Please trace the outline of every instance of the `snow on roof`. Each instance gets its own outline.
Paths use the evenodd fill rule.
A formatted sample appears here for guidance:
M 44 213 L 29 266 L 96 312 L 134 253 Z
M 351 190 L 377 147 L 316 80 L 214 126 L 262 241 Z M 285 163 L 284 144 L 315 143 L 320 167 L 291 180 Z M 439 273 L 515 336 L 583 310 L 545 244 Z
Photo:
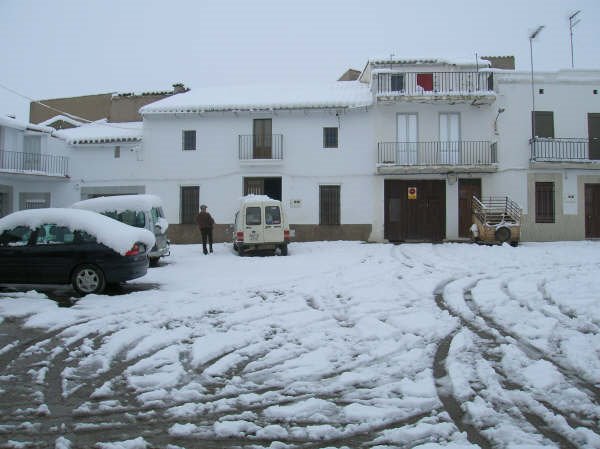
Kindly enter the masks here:
M 0 219 L 0 232 L 20 226 L 25 226 L 34 229 L 44 224 L 54 224 L 58 226 L 65 226 L 72 230 L 80 230 L 94 236 L 98 242 L 102 243 L 123 255 L 137 242 L 141 242 L 152 248 L 155 242 L 154 234 L 146 229 L 135 228 L 92 211 L 63 208 L 43 208 L 41 209 L 32 209 L 15 212 Z
M 232 111 L 317 108 L 351 108 L 368 106 L 372 104 L 372 96 L 368 86 L 362 83 L 345 81 L 321 85 L 305 85 L 299 84 L 279 85 L 275 84 L 239 86 L 225 86 L 196 89 L 155 102 L 140 108 L 140 114 L 167 113 L 195 113 L 213 111 Z
M 368 63 L 373 64 L 385 64 L 408 65 L 443 65 L 476 66 L 490 66 L 491 64 L 488 60 L 480 58 L 475 59 L 474 57 L 469 58 L 459 57 L 453 58 L 431 57 L 406 57 L 400 58 L 393 56 L 388 56 L 386 57 L 369 59 Z
M 62 121 L 70 124 L 76 127 L 78 127 L 84 124 L 84 122 L 76 120 L 74 118 L 61 114 L 54 116 L 40 123 L 39 125 L 48 126 L 58 121 Z
M 109 123 L 105 119 L 82 125 L 77 127 L 55 131 L 54 135 L 64 140 L 73 145 L 84 144 L 96 144 L 126 142 L 134 142 L 141 141 L 142 137 L 142 122 L 129 122 Z
M 118 195 L 114 196 L 100 197 L 84 200 L 75 203 L 70 207 L 89 210 L 101 213 L 109 211 L 115 211 L 119 213 L 129 210 L 140 211 L 146 211 L 156 207 L 162 207 L 162 202 L 161 198 L 155 195 L 147 194 L 140 194 L 136 195 Z
M 20 121 L 11 117 L 5 116 L 0 116 L 0 126 L 3 126 L 15 129 L 24 130 L 29 130 L 43 132 L 47 133 L 51 133 L 56 130 L 53 128 L 41 125 L 38 125 Z

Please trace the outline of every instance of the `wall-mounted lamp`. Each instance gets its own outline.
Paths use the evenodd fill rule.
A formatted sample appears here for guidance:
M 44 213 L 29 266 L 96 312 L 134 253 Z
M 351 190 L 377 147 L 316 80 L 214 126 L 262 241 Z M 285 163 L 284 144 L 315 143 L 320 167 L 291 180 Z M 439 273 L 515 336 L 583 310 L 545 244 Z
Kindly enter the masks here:
M 505 112 L 505 109 L 503 108 L 499 108 L 494 122 L 494 132 L 497 136 L 498 133 L 497 124 L 499 116 L 504 112 Z

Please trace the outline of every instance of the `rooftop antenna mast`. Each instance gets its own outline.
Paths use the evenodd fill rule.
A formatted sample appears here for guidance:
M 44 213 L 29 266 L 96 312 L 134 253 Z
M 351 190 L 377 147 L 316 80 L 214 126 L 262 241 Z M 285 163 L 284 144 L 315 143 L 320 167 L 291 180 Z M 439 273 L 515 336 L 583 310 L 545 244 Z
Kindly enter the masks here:
M 576 12 L 572 13 L 569 17 L 570 40 L 571 56 L 571 67 L 574 68 L 573 42 L 573 31 L 575 27 L 579 22 L 580 24 L 581 19 L 576 19 L 576 17 L 580 12 L 581 14 L 581 10 L 577 10 Z

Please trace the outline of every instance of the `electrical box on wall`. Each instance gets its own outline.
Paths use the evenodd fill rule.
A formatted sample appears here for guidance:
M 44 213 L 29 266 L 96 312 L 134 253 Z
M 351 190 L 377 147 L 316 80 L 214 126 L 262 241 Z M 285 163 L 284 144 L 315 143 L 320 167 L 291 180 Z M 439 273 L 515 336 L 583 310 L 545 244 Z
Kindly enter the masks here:
M 302 205 L 302 200 L 298 199 L 294 199 L 290 200 L 290 207 L 293 208 L 300 208 Z

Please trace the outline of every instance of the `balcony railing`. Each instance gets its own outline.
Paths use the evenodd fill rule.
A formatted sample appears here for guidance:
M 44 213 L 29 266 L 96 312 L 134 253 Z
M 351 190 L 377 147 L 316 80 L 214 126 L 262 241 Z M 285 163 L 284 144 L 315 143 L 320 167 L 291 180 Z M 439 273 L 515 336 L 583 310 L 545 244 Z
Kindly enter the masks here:
M 439 72 L 419 73 L 409 72 L 401 73 L 378 73 L 377 97 L 386 96 L 466 96 L 488 94 L 493 93 L 493 74 L 489 72 Z
M 600 160 L 600 139 L 594 139 L 590 140 L 585 138 L 547 138 L 537 137 L 530 141 L 531 147 L 531 161 L 538 161 L 569 162 L 588 162 L 596 160 Z
M 427 166 L 448 165 L 459 166 L 490 165 L 497 162 L 497 153 L 496 144 L 488 141 L 434 141 L 430 142 L 379 142 L 378 147 L 378 164 L 383 164 L 405 166 Z
M 69 177 L 69 158 L 65 156 L 59 156 L 46 154 L 30 153 L 0 150 L 0 172 L 6 172 L 24 174 L 39 175 L 57 177 Z
M 272 135 L 239 135 L 239 160 L 283 160 L 283 135 L 279 134 L 274 134 Z

